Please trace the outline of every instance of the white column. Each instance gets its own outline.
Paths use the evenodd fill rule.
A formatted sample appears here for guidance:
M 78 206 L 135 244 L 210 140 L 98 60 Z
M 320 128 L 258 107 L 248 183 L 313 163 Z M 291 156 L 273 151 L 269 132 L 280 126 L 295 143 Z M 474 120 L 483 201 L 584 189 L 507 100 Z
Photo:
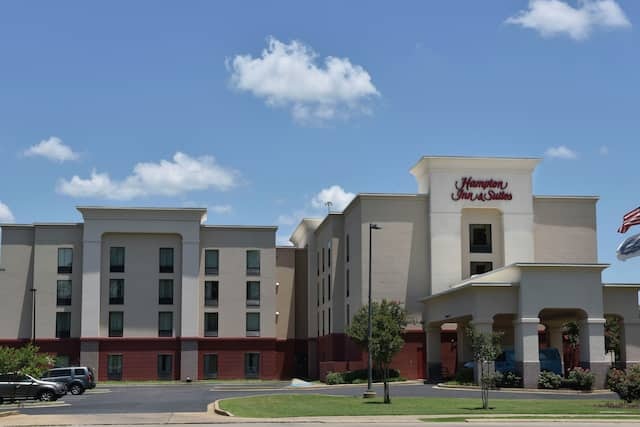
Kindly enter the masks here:
M 539 357 L 538 332 L 539 318 L 535 317 L 523 317 L 514 321 L 514 330 L 515 334 L 514 339 L 515 358 L 517 366 L 523 379 L 523 384 L 525 388 L 537 388 L 539 372 Z
M 596 376 L 595 388 L 601 388 L 605 386 L 607 373 L 610 365 L 606 359 L 606 353 L 604 335 L 604 325 L 607 319 L 601 318 L 590 317 L 579 322 L 580 336 L 580 359 L 582 367 L 590 369 Z
M 95 338 L 100 336 L 100 282 L 101 248 L 101 240 L 95 241 L 83 241 L 82 290 L 81 323 L 81 338 Z
M 631 365 L 640 365 L 640 321 L 636 320 L 627 321 L 625 318 L 622 324 L 622 341 L 621 345 L 624 358 L 627 367 Z
M 182 246 L 181 311 L 181 328 L 180 335 L 182 339 L 181 346 L 181 365 L 180 374 L 182 381 L 188 377 L 194 380 L 198 380 L 198 343 L 197 339 L 200 335 L 199 328 L 201 316 L 200 303 L 200 287 L 199 280 L 200 246 L 199 241 L 185 241 L 183 237 Z

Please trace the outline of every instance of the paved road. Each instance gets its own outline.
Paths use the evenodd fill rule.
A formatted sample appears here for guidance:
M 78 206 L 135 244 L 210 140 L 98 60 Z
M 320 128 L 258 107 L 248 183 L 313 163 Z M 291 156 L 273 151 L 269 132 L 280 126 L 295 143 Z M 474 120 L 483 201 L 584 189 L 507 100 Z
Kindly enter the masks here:
M 361 385 L 308 389 L 300 388 L 295 390 L 278 388 L 280 384 L 271 385 L 259 384 L 250 385 L 236 384 L 225 384 L 221 385 L 195 383 L 180 385 L 134 386 L 104 388 L 99 387 L 80 396 L 66 395 L 62 401 L 67 405 L 19 409 L 23 414 L 106 414 L 125 413 L 198 412 L 206 411 L 207 405 L 215 400 L 230 397 L 280 393 L 309 393 L 354 396 L 360 396 L 367 386 Z M 479 397 L 479 391 L 465 390 L 436 389 L 433 385 L 415 384 L 411 385 L 391 384 L 391 396 L 456 397 Z M 494 391 L 491 396 L 500 398 L 571 399 L 618 399 L 614 394 L 582 395 L 514 393 Z M 376 391 L 381 395 L 382 391 L 381 386 L 375 386 Z M 2 410 L 7 405 L 0 405 Z

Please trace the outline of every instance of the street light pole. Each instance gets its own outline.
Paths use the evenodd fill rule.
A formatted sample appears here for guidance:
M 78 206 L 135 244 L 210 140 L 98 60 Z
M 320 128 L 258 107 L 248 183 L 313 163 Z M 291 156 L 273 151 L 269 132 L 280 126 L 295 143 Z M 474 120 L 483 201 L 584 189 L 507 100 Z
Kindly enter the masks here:
M 34 286 L 30 290 L 32 294 L 32 344 L 35 345 L 36 337 L 36 294 L 37 290 Z
M 372 230 L 381 230 L 381 227 L 376 224 L 369 223 L 369 256 L 368 301 L 368 354 L 367 366 L 368 374 L 368 385 L 367 389 L 364 393 L 363 397 L 368 398 L 375 397 L 376 393 L 372 388 L 373 377 L 372 372 L 372 356 L 371 352 L 372 330 Z

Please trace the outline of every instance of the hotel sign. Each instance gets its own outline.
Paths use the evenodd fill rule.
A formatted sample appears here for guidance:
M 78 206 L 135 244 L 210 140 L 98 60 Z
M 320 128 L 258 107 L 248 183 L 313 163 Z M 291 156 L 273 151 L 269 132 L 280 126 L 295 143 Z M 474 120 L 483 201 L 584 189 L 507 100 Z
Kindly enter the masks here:
M 512 194 L 508 189 L 509 184 L 508 181 L 489 179 L 475 179 L 472 177 L 463 177 L 454 184 L 455 190 L 451 195 L 451 199 L 454 201 L 464 200 L 485 202 L 490 201 L 507 201 L 512 200 Z

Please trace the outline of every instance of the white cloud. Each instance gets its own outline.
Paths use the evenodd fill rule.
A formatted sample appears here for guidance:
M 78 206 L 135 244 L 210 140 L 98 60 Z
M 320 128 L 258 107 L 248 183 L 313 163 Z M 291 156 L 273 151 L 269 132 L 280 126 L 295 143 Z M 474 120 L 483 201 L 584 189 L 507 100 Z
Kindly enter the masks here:
M 11 223 L 15 222 L 15 218 L 9 207 L 5 204 L 0 201 L 0 223 Z
M 268 106 L 290 108 L 294 119 L 301 122 L 322 122 L 340 117 L 347 117 L 355 113 L 368 113 L 367 102 L 380 94 L 371 81 L 371 75 L 362 67 L 354 64 L 347 58 L 325 57 L 323 65 L 317 65 L 316 60 L 318 56 L 311 48 L 298 41 L 292 41 L 288 45 L 270 36 L 267 47 L 262 52 L 261 56 L 255 58 L 250 55 L 238 55 L 227 61 L 227 67 L 231 73 L 231 83 L 234 88 L 252 93 L 256 97 L 264 99 Z
M 605 156 L 609 154 L 609 150 L 608 146 L 604 145 L 600 147 L 599 152 L 601 155 Z
M 333 186 L 323 189 L 312 198 L 311 203 L 314 208 L 326 208 L 326 203 L 328 202 L 332 203 L 331 210 L 335 210 L 342 211 L 349 203 L 355 197 L 355 193 L 346 192 L 343 188 L 338 185 L 333 185 Z
M 551 147 L 546 150 L 545 153 L 548 157 L 554 158 L 565 159 L 577 159 L 577 153 L 569 148 L 563 145 L 556 147 Z
M 229 214 L 233 212 L 233 208 L 232 206 L 228 204 L 223 204 L 225 205 L 218 205 L 210 206 L 207 210 L 218 214 Z
M 234 170 L 218 165 L 213 156 L 205 156 L 194 158 L 178 151 L 173 157 L 172 161 L 162 160 L 158 163 L 139 163 L 134 166 L 132 174 L 121 181 L 112 180 L 108 173 L 99 173 L 94 170 L 89 178 L 84 179 L 76 175 L 69 180 L 61 179 L 58 184 L 57 192 L 74 197 L 85 197 L 102 198 L 114 200 L 130 200 L 136 198 L 155 195 L 166 196 L 173 196 L 196 190 L 205 190 L 211 188 L 222 191 L 227 190 L 237 185 L 238 174 Z
M 24 152 L 24 156 L 42 156 L 54 161 L 62 162 L 72 160 L 76 160 L 80 157 L 70 147 L 64 144 L 60 138 L 56 137 L 50 137 L 49 139 L 43 140 L 38 144 L 32 146 Z
M 593 30 L 597 28 L 610 29 L 631 28 L 631 23 L 615 0 L 578 0 L 576 8 L 564 1 L 556 0 L 530 0 L 528 8 L 511 17 L 507 18 L 505 22 L 509 24 L 513 24 L 538 31 L 544 37 L 552 37 L 563 34 L 567 35 L 575 40 L 584 40 L 588 38 Z

